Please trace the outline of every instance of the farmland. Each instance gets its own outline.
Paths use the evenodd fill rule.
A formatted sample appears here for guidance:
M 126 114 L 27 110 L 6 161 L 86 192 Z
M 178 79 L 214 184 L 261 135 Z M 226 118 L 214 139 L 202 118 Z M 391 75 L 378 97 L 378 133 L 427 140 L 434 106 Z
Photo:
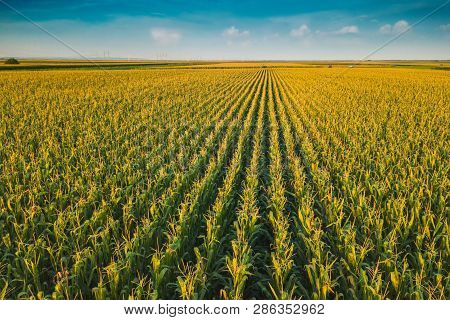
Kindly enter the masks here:
M 449 258 L 449 193 L 450 77 L 448 71 L 407 68 L 372 67 L 351 69 L 318 67 L 290 68 L 276 66 L 228 68 L 221 63 L 218 68 L 175 68 L 119 70 L 88 70 L 0 71 L 0 298 L 17 299 L 450 299 Z

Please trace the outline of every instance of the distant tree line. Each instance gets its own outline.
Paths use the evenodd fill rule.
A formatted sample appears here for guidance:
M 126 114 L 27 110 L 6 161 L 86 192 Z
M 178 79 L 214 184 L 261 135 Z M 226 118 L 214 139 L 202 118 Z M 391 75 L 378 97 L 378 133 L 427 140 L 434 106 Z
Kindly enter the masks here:
M 18 60 L 14 58 L 10 58 L 6 60 L 5 59 L 5 64 L 14 65 L 20 64 Z

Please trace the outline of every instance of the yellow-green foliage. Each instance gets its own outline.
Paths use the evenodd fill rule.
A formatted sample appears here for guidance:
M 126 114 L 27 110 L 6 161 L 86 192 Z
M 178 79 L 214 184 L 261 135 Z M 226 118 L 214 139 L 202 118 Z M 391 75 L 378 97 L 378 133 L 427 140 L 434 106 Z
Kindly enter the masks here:
M 342 68 L 285 68 L 268 65 L 263 68 L 206 69 L 27 71 L 0 72 L 0 299 L 222 299 L 449 299 L 449 168 L 450 78 L 447 71 L 408 69 L 371 68 L 347 70 Z

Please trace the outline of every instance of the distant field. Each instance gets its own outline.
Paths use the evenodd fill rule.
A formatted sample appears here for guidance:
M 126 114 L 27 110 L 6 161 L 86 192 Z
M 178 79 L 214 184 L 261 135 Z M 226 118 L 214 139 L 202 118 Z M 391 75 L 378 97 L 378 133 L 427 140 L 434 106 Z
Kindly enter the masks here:
M 128 69 L 156 67 L 168 67 L 201 65 L 209 64 L 211 62 L 198 62 L 176 61 L 143 61 L 109 60 L 94 60 L 90 61 L 82 60 L 26 60 L 20 61 L 20 64 L 16 65 L 7 65 L 0 59 L 0 70 L 36 70 L 59 69 L 90 69 L 94 68 L 101 69 Z
M 273 62 L 213 63 L 200 65 L 174 65 L 165 69 L 150 69 L 158 63 L 131 70 L 89 70 L 1 71 L 0 80 L 0 298 L 15 299 L 289 299 L 450 299 L 449 236 L 450 75 L 447 71 L 420 69 L 442 67 L 440 63 L 408 62 L 406 67 L 388 68 L 396 62 L 350 69 L 347 62 L 300 63 Z M 44 63 L 25 62 L 23 68 Z M 49 68 L 66 63 L 54 62 Z
M 450 61 L 370 61 L 363 61 L 365 62 L 357 61 L 300 61 L 296 62 L 282 61 L 277 62 L 271 61 L 263 62 L 265 61 L 256 61 L 254 62 L 218 62 L 216 63 L 212 62 L 206 66 L 209 67 L 221 67 L 225 68 L 236 67 L 263 67 L 281 68 L 285 67 L 292 68 L 296 68 L 326 67 L 326 68 L 333 67 L 343 68 L 354 67 L 374 67 L 378 68 L 383 67 L 404 67 L 430 69 L 450 69 Z M 198 65 L 198 67 L 202 67 L 202 65 Z
M 136 60 L 92 60 L 91 62 L 84 60 L 24 60 L 18 65 L 5 65 L 4 61 L 0 60 L 0 71 L 13 70 L 37 70 L 60 69 L 90 69 L 94 68 L 101 69 L 134 69 L 157 68 L 259 68 L 263 67 L 280 68 L 313 68 L 324 67 L 347 68 L 351 67 L 358 68 L 364 67 L 389 68 L 410 68 L 450 70 L 450 61 L 343 61 L 252 61 L 248 62 L 238 61 L 176 61 L 144 60 L 140 61 Z

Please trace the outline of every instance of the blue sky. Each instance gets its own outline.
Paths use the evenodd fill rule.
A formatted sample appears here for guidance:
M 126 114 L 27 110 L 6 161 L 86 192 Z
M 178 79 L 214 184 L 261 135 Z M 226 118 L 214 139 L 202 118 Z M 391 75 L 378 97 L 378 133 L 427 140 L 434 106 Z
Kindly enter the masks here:
M 0 56 L 37 57 L 77 57 L 75 53 L 66 48 L 1 3 L 6 2 L 83 54 L 90 57 L 103 57 L 189 59 L 280 59 L 293 60 L 338 59 L 360 59 L 403 31 L 444 2 L 431 0 L 425 1 L 360 1 L 352 0 L 340 1 L 246 0 L 234 1 L 212 0 L 119 1 L 115 0 L 44 1 L 0 0 Z M 373 56 L 372 59 L 450 59 L 450 3 L 441 10 Z

